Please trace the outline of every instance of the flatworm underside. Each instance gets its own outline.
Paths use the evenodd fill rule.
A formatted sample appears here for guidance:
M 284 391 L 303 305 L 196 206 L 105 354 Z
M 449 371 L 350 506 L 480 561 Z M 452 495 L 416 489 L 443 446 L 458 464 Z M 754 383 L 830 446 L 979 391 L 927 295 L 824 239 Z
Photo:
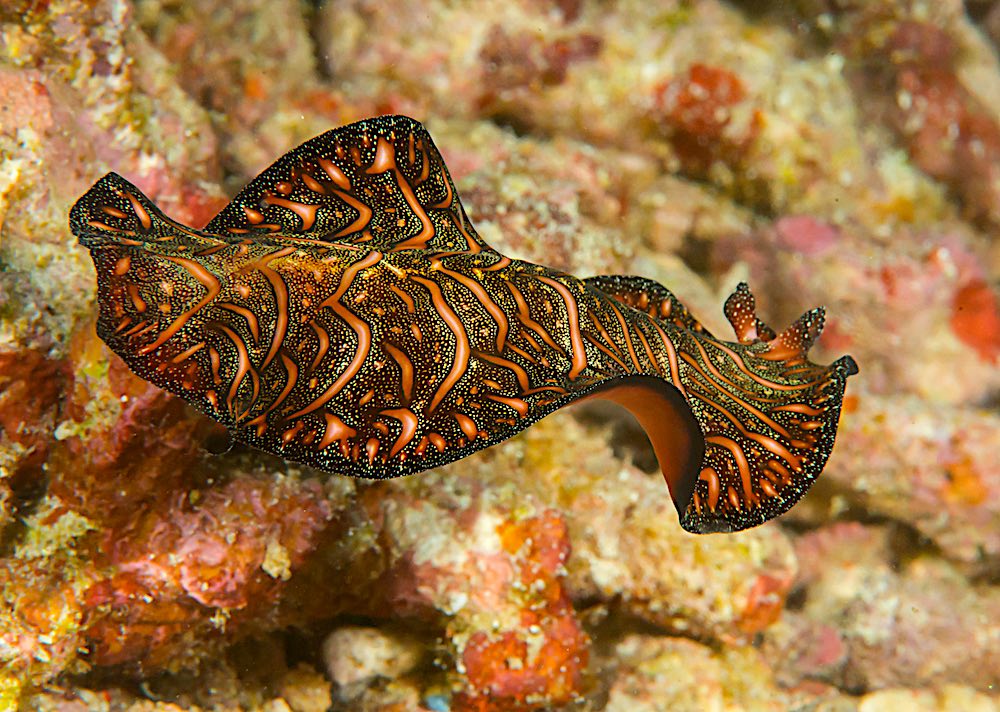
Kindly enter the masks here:
M 82 245 L 90 249 L 98 277 L 99 335 L 139 376 L 180 396 L 225 426 L 237 441 L 326 471 L 368 478 L 395 477 L 442 465 L 504 440 L 565 405 L 592 397 L 611 399 L 634 412 L 651 439 L 683 526 L 692 532 L 735 531 L 760 524 L 791 508 L 819 475 L 833 447 L 846 378 L 858 370 L 849 356 L 826 367 L 808 362 L 807 351 L 823 327 L 823 310 L 810 311 L 779 335 L 757 319 L 753 296 L 742 283 L 724 306 L 738 342 L 725 342 L 711 335 L 664 286 L 640 277 L 602 276 L 583 280 L 545 267 L 505 257 L 483 242 L 470 224 L 446 167 L 425 128 L 408 117 L 387 116 L 356 123 L 316 137 L 282 157 L 253 181 L 201 231 L 172 222 L 132 185 L 114 173 L 106 175 L 72 207 L 69 224 Z

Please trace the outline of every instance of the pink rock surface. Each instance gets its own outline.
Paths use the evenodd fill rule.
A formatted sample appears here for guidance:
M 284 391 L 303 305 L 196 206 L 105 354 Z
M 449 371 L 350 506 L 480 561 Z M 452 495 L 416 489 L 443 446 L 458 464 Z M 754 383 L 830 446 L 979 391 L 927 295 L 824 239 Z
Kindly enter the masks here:
M 296 2 L 93 2 L 80 5 L 17 1 L 0 11 L 0 317 L 0 705 L 47 709 L 326 709 L 332 702 L 363 710 L 657 709 L 668 698 L 679 709 L 996 709 L 1000 474 L 996 467 L 1000 340 L 997 161 L 1000 70 L 962 3 L 834 3 L 818 0 L 771 4 L 756 16 L 743 3 L 513 2 L 487 9 L 437 2 L 396 7 L 364 0 L 334 0 L 306 10 Z M 65 226 L 69 204 L 106 170 L 118 170 L 183 222 L 202 225 L 243 181 L 300 140 L 356 118 L 398 110 L 428 123 L 484 236 L 511 254 L 580 273 L 633 272 L 665 280 L 713 329 L 732 284 L 748 276 L 768 320 L 778 327 L 821 302 L 829 308 L 822 348 L 832 357 L 850 351 L 862 366 L 845 408 L 838 447 L 816 490 L 780 522 L 737 536 L 690 537 L 679 529 L 661 477 L 644 471 L 651 453 L 619 414 L 598 410 L 558 415 L 504 446 L 417 479 L 367 484 L 320 476 L 247 451 L 208 457 L 203 422 L 177 401 L 130 375 L 99 343 L 91 330 L 93 273 Z M 323 678 L 320 642 L 332 629 L 390 627 L 423 649 L 422 664 L 358 683 L 348 699 Z
M 814 562 L 804 570 L 805 604 L 796 625 L 813 629 L 812 637 L 826 646 L 816 649 L 820 662 L 838 663 L 833 667 L 814 664 L 794 651 L 801 640 L 788 647 L 803 676 L 836 679 L 851 688 L 874 689 L 897 686 L 919 687 L 958 683 L 985 690 L 998 685 L 998 657 L 1000 597 L 994 588 L 972 584 L 948 564 L 923 555 L 893 568 L 889 560 L 898 555 L 887 530 L 855 524 L 841 524 L 822 528 L 801 538 L 796 544 L 800 560 Z M 835 626 L 838 635 L 834 636 L 827 626 Z

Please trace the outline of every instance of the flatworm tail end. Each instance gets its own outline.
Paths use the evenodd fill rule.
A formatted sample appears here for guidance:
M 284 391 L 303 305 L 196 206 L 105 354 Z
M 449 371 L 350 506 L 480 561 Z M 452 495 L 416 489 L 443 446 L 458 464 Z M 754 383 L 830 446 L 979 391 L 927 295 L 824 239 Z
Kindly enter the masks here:
M 809 362 L 806 353 L 823 328 L 824 310 L 810 310 L 778 335 L 756 316 L 754 298 L 745 284 L 741 284 L 726 303 L 725 312 L 740 343 L 726 342 L 691 332 L 678 339 L 686 397 L 701 427 L 706 447 L 699 470 L 687 474 L 694 481 L 685 487 L 671 487 L 684 529 L 696 533 L 737 531 L 759 525 L 787 511 L 804 495 L 823 469 L 833 449 L 847 378 L 859 371 L 853 358 L 846 355 L 827 367 Z M 687 498 L 677 499 L 676 492 L 691 492 Z
M 164 217 L 157 207 L 133 185 L 116 173 L 108 173 L 91 187 L 72 207 L 69 218 L 70 227 L 80 244 L 91 249 L 113 245 L 132 247 L 150 241 L 177 234 L 173 223 Z
M 109 173 L 98 181 L 70 210 L 70 226 L 81 245 L 89 248 L 95 267 L 99 310 L 96 333 L 140 377 L 191 400 L 192 394 L 209 390 L 204 371 L 219 376 L 219 351 L 210 354 L 200 326 L 204 321 L 203 309 L 220 293 L 221 283 L 210 264 L 198 261 L 201 256 L 211 254 L 231 244 L 182 225 L 168 218 L 136 187 L 117 174 Z M 212 366 L 197 374 L 188 358 L 196 353 L 203 357 L 211 355 Z

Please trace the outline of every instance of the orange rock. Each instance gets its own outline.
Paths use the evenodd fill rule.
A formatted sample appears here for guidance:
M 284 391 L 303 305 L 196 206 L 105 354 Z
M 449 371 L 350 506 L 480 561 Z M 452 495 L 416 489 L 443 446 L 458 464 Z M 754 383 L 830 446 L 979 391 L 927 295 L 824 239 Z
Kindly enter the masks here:
M 695 172 L 704 172 L 716 161 L 732 164 L 738 163 L 759 132 L 762 120 L 759 112 L 754 112 L 748 125 L 744 127 L 732 126 L 734 108 L 748 98 L 743 83 L 734 73 L 726 69 L 697 63 L 691 65 L 686 74 L 671 79 L 658 90 L 655 97 L 657 117 L 685 168 Z
M 569 554 L 569 543 L 564 519 L 555 510 L 547 510 L 537 516 L 502 524 L 499 531 L 504 550 L 514 558 L 513 579 L 507 582 L 512 597 L 519 600 L 521 607 L 519 626 L 495 635 L 480 630 L 473 633 L 461 654 L 467 681 L 466 689 L 455 697 L 453 708 L 464 712 L 480 710 L 521 710 L 546 709 L 571 702 L 580 692 L 583 672 L 588 662 L 588 638 L 580 626 L 562 582 L 561 569 Z
M 996 362 L 1000 357 L 1000 307 L 997 296 L 984 281 L 978 279 L 969 282 L 958 290 L 953 301 L 951 325 L 958 338 L 975 350 L 983 360 Z
M 747 602 L 738 625 L 745 632 L 750 634 L 762 631 L 775 622 L 780 618 L 788 592 L 792 583 L 792 576 L 779 578 L 765 574 L 760 574 L 756 580 L 747 598 Z
M 947 468 L 947 475 L 948 482 L 943 490 L 942 495 L 947 501 L 959 504 L 975 506 L 984 503 L 990 494 L 972 460 L 965 458 Z

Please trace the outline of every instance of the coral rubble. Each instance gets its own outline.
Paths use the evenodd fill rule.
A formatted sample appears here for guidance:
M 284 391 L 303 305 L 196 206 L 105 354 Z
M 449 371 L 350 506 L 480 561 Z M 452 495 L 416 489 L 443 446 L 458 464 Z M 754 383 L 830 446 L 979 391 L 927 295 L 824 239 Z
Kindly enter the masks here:
M 207 709 L 426 711 L 717 709 L 1000 710 L 1000 489 L 998 399 L 1000 392 L 1000 114 L 999 13 L 985 2 L 791 2 L 520 0 L 483 7 L 436 1 L 392 5 L 366 0 L 192 3 L 181 0 L 12 0 L 0 14 L 0 709 L 192 710 Z M 511 255 L 579 273 L 632 272 L 664 281 L 713 330 L 722 332 L 721 298 L 748 277 L 770 322 L 783 322 L 822 302 L 831 315 L 819 347 L 829 355 L 851 350 L 861 367 L 827 471 L 807 498 L 778 522 L 735 536 L 691 537 L 680 529 L 645 440 L 621 413 L 593 405 L 551 417 L 505 446 L 412 479 L 373 483 L 328 477 L 248 450 L 209 454 L 217 432 L 184 404 L 135 377 L 94 335 L 93 269 L 65 225 L 69 205 L 101 174 L 120 171 L 182 222 L 203 225 L 247 178 L 296 143 L 333 126 L 387 111 L 412 114 L 431 127 L 482 236 Z

